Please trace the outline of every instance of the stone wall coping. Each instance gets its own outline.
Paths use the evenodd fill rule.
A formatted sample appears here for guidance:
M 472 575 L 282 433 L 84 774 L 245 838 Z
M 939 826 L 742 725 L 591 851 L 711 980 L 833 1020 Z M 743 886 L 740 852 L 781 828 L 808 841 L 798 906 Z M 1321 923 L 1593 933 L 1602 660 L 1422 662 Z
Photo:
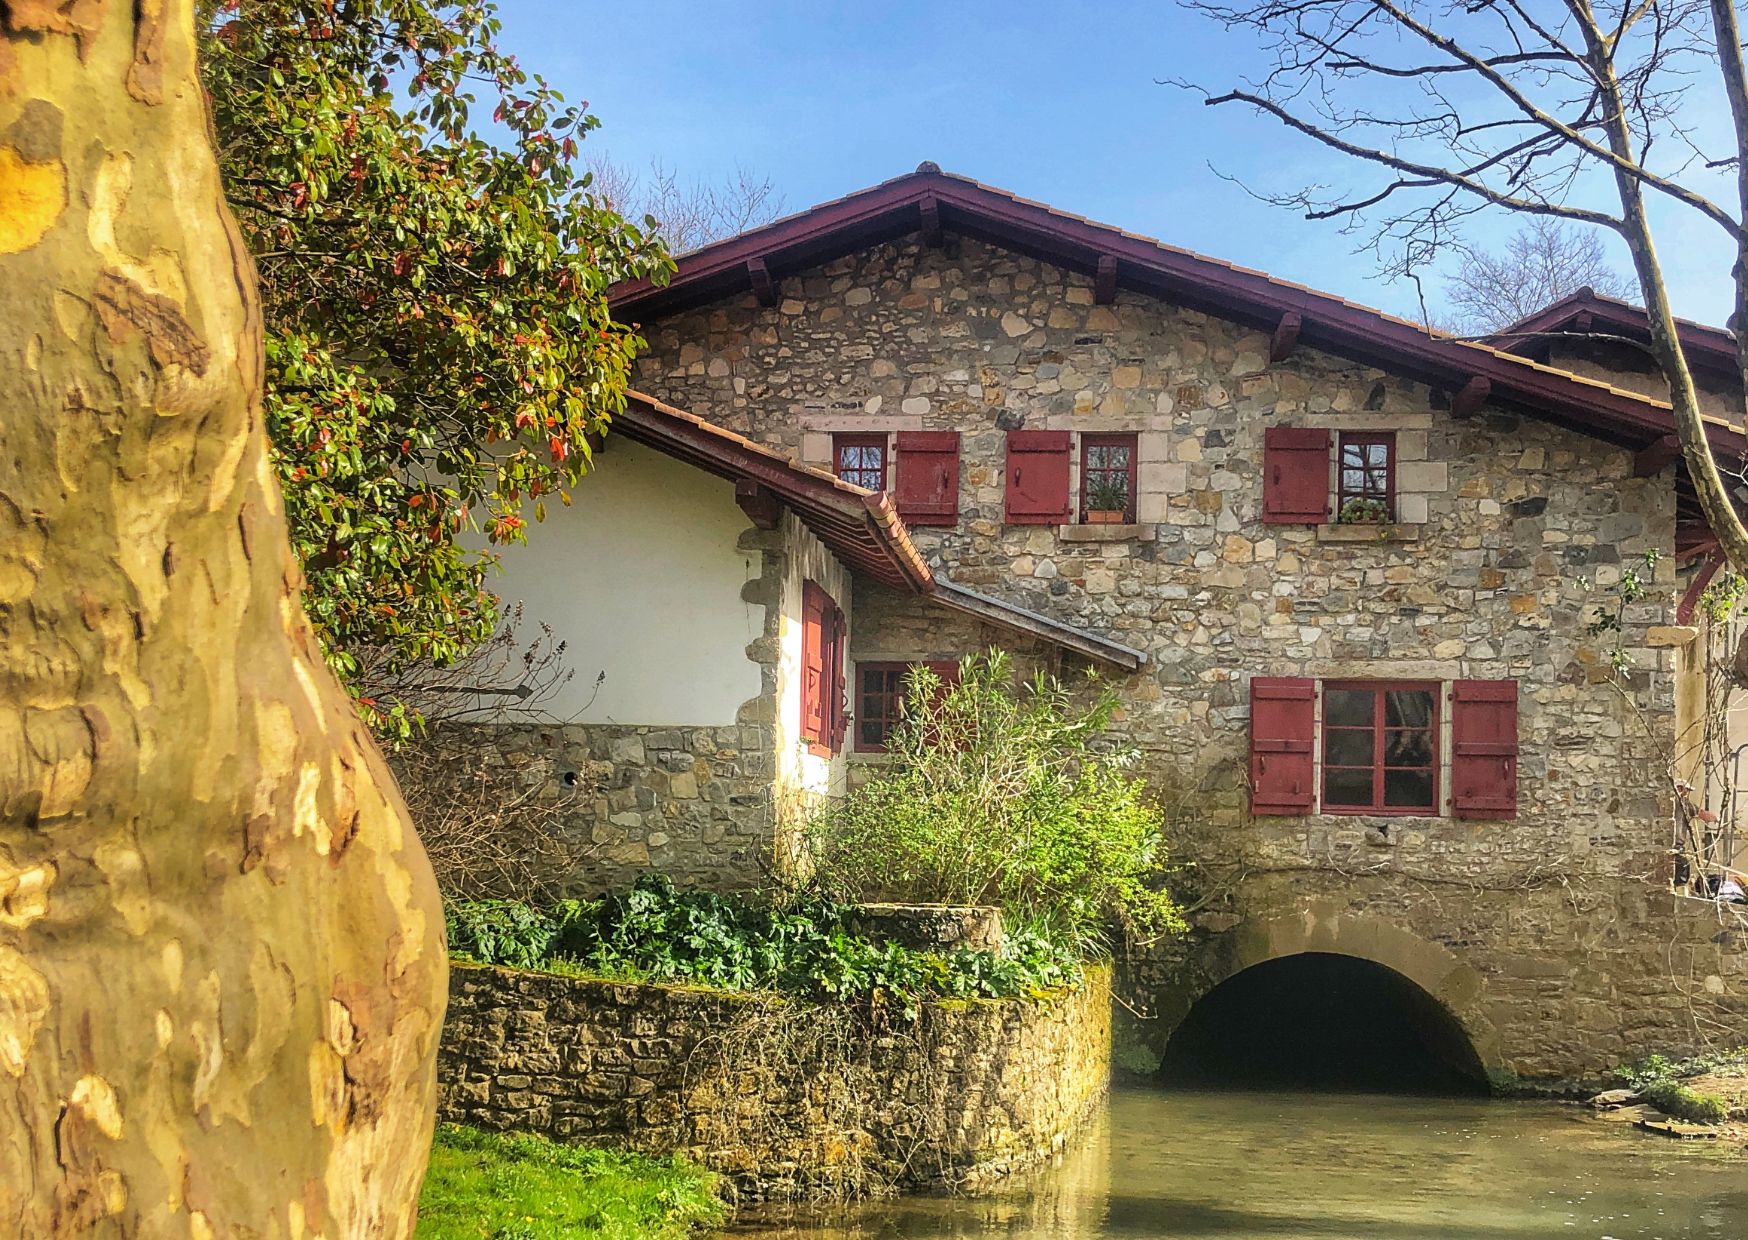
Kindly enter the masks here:
M 662 980 L 629 980 L 585 976 L 491 964 L 450 957 L 450 972 L 533 978 L 588 991 L 625 991 L 634 993 L 616 997 L 629 1004 L 638 992 L 684 995 L 735 1002 L 781 1004 L 808 1003 L 774 990 L 740 990 L 697 983 Z M 1112 961 L 1088 961 L 1081 966 L 1087 979 L 1079 983 L 1043 989 L 1023 997 L 993 998 L 978 996 L 959 998 L 935 997 L 924 1000 L 921 1006 L 945 1011 L 961 1011 L 977 1008 L 995 1009 L 1018 1003 L 1046 1006 L 1081 992 L 1087 984 L 1115 970 Z

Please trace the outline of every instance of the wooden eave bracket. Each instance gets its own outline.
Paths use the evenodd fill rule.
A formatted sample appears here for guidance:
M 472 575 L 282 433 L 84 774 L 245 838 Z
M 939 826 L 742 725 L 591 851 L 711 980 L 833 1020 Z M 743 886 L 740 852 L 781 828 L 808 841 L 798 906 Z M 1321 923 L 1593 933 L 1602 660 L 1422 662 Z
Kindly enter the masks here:
M 943 243 L 943 232 L 938 199 L 931 195 L 921 199 L 919 203 L 920 224 L 923 241 L 928 248 L 940 248 Z
M 753 478 L 740 478 L 735 484 L 735 499 L 737 504 L 758 529 L 765 530 L 775 529 L 780 519 L 783 508 L 781 500 L 769 487 Z
M 1302 316 L 1296 312 L 1288 312 L 1283 315 L 1272 336 L 1269 357 L 1270 362 L 1276 364 L 1284 361 L 1291 355 L 1297 346 L 1302 325 Z
M 1679 460 L 1682 454 L 1679 437 L 1675 433 L 1661 436 L 1639 449 L 1634 456 L 1634 477 L 1649 477 L 1660 473 L 1670 465 Z
M 1472 378 L 1451 398 L 1451 417 L 1463 419 L 1474 416 L 1489 397 L 1491 392 L 1491 382 L 1486 378 L 1478 376 Z
M 761 305 L 768 307 L 773 306 L 777 303 L 778 295 L 777 284 L 770 273 L 764 259 L 755 257 L 747 261 L 746 268 L 751 288 Z
M 1094 285 L 1094 296 L 1095 304 L 1102 305 L 1114 304 L 1117 288 L 1117 261 L 1114 255 L 1105 254 L 1098 257 Z

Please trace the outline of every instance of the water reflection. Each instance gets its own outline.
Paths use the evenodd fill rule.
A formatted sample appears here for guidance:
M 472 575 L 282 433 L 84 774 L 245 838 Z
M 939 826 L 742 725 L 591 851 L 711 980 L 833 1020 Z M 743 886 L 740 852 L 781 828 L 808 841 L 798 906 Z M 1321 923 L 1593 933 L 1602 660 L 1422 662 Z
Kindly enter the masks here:
M 1191 1093 L 1130 1089 L 1115 1093 L 1107 1109 L 1059 1165 L 1001 1194 L 977 1199 L 907 1199 L 870 1205 L 844 1217 L 739 1226 L 737 1235 L 760 1240 L 861 1240 L 1011 1237 L 1020 1240 L 1278 1240 L 1302 1237 L 1384 1240 L 1740 1240 L 1748 1239 L 1748 1160 L 1712 1143 L 1664 1142 L 1599 1122 L 1578 1109 L 1550 1104 L 1346 1095 Z

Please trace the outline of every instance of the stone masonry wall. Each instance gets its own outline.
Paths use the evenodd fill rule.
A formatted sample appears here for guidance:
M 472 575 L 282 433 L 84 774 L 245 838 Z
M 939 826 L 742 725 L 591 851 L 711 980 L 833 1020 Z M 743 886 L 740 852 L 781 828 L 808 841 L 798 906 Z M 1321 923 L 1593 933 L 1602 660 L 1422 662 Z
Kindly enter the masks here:
M 1689 635 L 1672 627 L 1674 495 L 1669 476 L 1633 478 L 1630 451 L 1492 404 L 1470 419 L 1451 418 L 1448 393 L 1305 347 L 1271 365 L 1266 333 L 1123 290 L 1113 306 L 1095 305 L 1090 278 L 964 238 L 930 250 L 911 237 L 782 280 L 778 305 L 763 308 L 748 294 L 644 326 L 653 348 L 640 364 L 640 387 L 773 446 L 821 461 L 836 430 L 955 429 L 963 436 L 959 525 L 912 534 L 946 576 L 1148 651 L 1150 664 L 1122 682 L 1124 731 L 1172 808 L 1179 852 L 1198 862 L 1205 935 L 1316 900 L 1341 900 L 1459 953 L 1479 971 L 1510 1072 L 1571 1075 L 1603 1066 L 1630 1042 L 1691 1045 L 1702 1036 L 1677 973 L 1720 980 L 1722 1010 L 1748 1021 L 1739 934 L 1699 939 L 1688 969 L 1658 951 L 1689 926 L 1658 894 L 1670 845 L 1674 646 Z M 1247 685 L 1252 674 L 1407 680 L 1513 679 L 1521 686 L 1520 810 L 1510 822 L 1470 822 L 1447 817 L 1250 816 L 1246 789 Z M 1262 433 L 1274 423 L 1397 434 L 1400 525 L 1391 530 L 1262 523 Z M 1002 513 L 1004 431 L 1023 427 L 1139 433 L 1138 524 L 1115 528 L 1005 525 Z M 911 599 L 865 600 L 860 587 L 852 654 L 953 641 L 956 622 Z M 1588 625 L 1632 567 L 1652 590 L 1626 610 L 1619 639 L 1635 666 L 1620 680 Z M 1141 1003 L 1169 961 L 1130 974 Z
M 671 986 L 603 982 L 455 964 L 439 1061 L 440 1117 L 485 1128 L 531 1131 L 569 1142 L 610 1144 L 655 1154 L 682 1153 L 731 1178 L 741 1193 L 754 1197 L 839 1195 L 878 1188 L 962 1186 L 988 1180 L 1055 1152 L 1102 1097 L 1108 1082 L 1111 1029 L 1109 970 L 1096 970 L 1081 988 L 1038 1001 L 970 1001 L 927 1005 L 918 1024 L 875 1033 L 846 1010 L 800 1008 L 772 997 Z M 808 1032 L 851 1029 L 843 1044 L 848 1064 L 809 1055 Z

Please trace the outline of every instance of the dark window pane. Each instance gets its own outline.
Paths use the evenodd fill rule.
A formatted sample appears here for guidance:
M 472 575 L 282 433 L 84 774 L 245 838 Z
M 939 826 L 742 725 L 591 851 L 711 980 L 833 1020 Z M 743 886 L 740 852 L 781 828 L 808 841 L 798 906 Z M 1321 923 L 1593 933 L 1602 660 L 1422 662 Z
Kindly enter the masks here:
M 1385 805 L 1394 808 L 1418 808 L 1433 809 L 1433 778 L 1431 770 L 1386 770 L 1385 775 Z
M 1385 750 L 1385 766 L 1430 767 L 1434 761 L 1431 731 L 1390 731 L 1386 733 Z
M 1427 690 L 1390 690 L 1385 693 L 1385 717 L 1387 726 L 1429 727 L 1433 714 L 1433 694 Z
M 1323 800 L 1325 804 L 1348 807 L 1372 805 L 1373 797 L 1372 771 L 1367 770 L 1355 770 L 1335 768 L 1326 768 L 1324 775 L 1324 791 Z
M 1375 732 L 1368 730 L 1331 729 L 1326 731 L 1323 760 L 1327 764 L 1343 766 L 1371 766 L 1374 759 L 1373 749 Z
M 1375 693 L 1367 690 L 1331 689 L 1326 691 L 1324 700 L 1325 722 L 1331 725 L 1349 725 L 1374 726 Z
M 864 745 L 882 745 L 886 743 L 886 725 L 884 720 L 865 719 L 860 724 L 860 743 Z

